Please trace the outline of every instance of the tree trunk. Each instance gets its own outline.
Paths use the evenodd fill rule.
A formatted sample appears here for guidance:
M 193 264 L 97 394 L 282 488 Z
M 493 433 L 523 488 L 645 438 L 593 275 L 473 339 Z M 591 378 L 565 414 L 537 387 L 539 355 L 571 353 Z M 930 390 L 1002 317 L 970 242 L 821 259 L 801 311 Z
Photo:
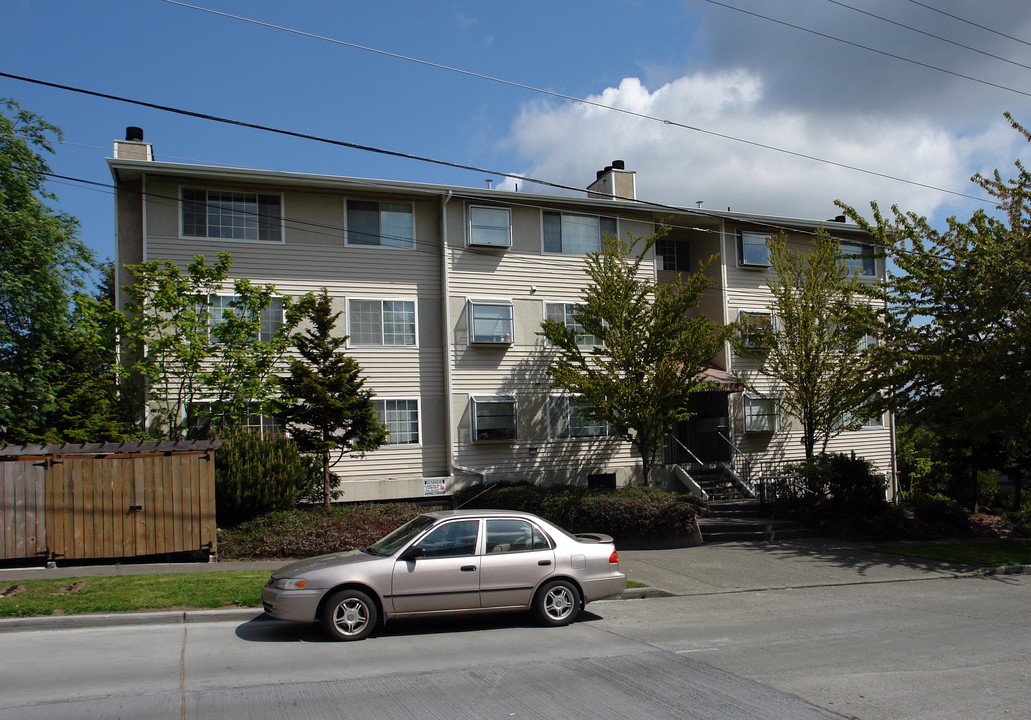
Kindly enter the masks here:
M 329 471 L 329 456 L 327 451 L 323 455 L 323 479 L 324 501 L 324 506 L 329 507 L 330 503 Z

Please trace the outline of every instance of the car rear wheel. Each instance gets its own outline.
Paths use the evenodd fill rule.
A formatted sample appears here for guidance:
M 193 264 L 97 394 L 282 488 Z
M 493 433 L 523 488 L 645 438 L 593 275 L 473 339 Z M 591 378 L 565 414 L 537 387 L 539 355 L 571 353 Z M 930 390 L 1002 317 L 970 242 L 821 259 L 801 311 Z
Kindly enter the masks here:
M 563 580 L 554 580 L 544 585 L 539 591 L 535 600 L 535 610 L 542 623 L 553 626 L 560 626 L 569 624 L 578 616 L 581 606 L 581 599 L 577 588 L 570 582 Z
M 324 608 L 321 619 L 324 630 L 332 639 L 348 641 L 365 639 L 372 633 L 376 626 L 378 618 L 377 606 L 366 593 L 356 590 L 345 590 L 336 593 L 330 597 Z

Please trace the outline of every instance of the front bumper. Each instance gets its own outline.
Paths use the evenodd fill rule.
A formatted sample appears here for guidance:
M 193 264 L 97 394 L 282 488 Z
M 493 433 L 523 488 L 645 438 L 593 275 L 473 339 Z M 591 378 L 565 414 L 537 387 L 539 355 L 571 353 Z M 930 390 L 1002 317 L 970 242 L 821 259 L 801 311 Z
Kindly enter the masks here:
M 304 622 L 315 622 L 319 603 L 324 591 L 320 589 L 282 590 L 267 585 L 262 588 L 262 603 L 265 614 L 274 619 Z

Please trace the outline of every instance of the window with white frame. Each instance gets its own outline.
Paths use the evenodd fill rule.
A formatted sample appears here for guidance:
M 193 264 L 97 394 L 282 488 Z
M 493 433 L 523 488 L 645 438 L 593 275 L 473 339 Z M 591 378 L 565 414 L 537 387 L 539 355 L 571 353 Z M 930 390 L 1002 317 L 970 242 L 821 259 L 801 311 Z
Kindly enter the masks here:
M 778 411 L 775 399 L 745 394 L 743 398 L 743 428 L 745 433 L 773 433 L 777 430 Z
M 769 249 L 766 241 L 770 238 L 768 233 L 749 231 L 738 231 L 738 266 L 769 267 Z
M 603 247 L 603 235 L 617 235 L 617 222 L 616 218 L 545 211 L 543 215 L 543 250 L 548 253 L 557 253 L 575 255 L 583 255 L 589 252 L 600 252 Z
M 284 312 L 281 298 L 272 298 L 267 306 L 261 310 L 260 319 L 261 327 L 258 335 L 252 339 L 262 342 L 271 342 L 283 325 L 284 319 Z M 241 313 L 247 312 L 245 307 L 235 305 L 241 301 L 240 296 L 226 295 L 211 295 L 208 299 L 208 310 L 209 314 L 208 323 L 209 329 L 224 322 L 227 315 L 232 314 L 239 317 Z
M 469 206 L 467 222 L 467 244 L 471 246 L 498 247 L 510 247 L 512 242 L 511 233 L 511 211 L 507 208 L 480 206 Z
M 840 425 L 858 425 L 859 428 L 879 428 L 884 427 L 884 419 L 882 413 L 877 413 L 872 411 L 870 405 L 863 405 L 850 412 L 846 413 Z M 871 403 L 876 397 L 871 397 Z
M 549 437 L 555 439 L 598 437 L 607 437 L 614 434 L 609 423 L 588 419 L 583 410 L 589 406 L 585 403 L 570 396 L 549 396 L 548 404 Z
M 281 207 L 283 198 L 278 194 L 269 194 L 212 190 L 192 188 L 181 188 L 181 224 L 183 237 L 213 238 L 250 241 L 283 242 L 283 236 Z
M 483 441 L 512 440 L 517 438 L 516 409 L 516 399 L 511 396 L 473 396 L 471 402 L 472 440 L 476 442 Z
M 764 347 L 764 336 L 774 330 L 774 318 L 771 313 L 758 311 L 740 311 L 738 319 L 740 341 L 745 348 L 756 349 Z
M 186 405 L 186 423 L 188 435 L 191 439 L 201 439 L 208 438 L 212 430 L 217 428 L 219 418 L 214 415 L 212 402 L 197 402 Z M 252 412 L 244 417 L 240 427 L 257 433 L 263 436 L 280 435 L 286 434 L 282 424 L 274 417 L 260 414 L 260 412 Z
M 413 208 L 410 203 L 348 200 L 346 204 L 346 245 L 377 246 L 407 248 L 414 248 L 414 221 Z
M 419 404 L 417 399 L 373 399 L 374 409 L 378 419 L 388 430 L 388 445 L 419 444 Z
M 545 313 L 546 319 L 555 321 L 564 324 L 566 328 L 574 333 L 576 344 L 580 346 L 592 346 L 602 344 L 594 334 L 587 333 L 581 324 L 575 320 L 573 313 L 579 303 L 557 302 L 546 302 L 545 307 Z
M 655 247 L 658 270 L 688 272 L 690 268 L 689 242 L 665 237 L 657 240 Z
M 864 276 L 876 276 L 876 262 L 874 254 L 873 246 L 868 244 L 859 244 L 842 242 L 839 246 L 841 254 L 846 264 L 853 273 Z
M 415 302 L 410 300 L 351 299 L 348 302 L 348 331 L 350 345 L 365 346 L 416 346 L 416 319 Z
M 513 307 L 511 302 L 503 301 L 479 300 L 469 300 L 468 305 L 468 330 L 470 343 L 485 344 L 511 344 L 513 340 Z

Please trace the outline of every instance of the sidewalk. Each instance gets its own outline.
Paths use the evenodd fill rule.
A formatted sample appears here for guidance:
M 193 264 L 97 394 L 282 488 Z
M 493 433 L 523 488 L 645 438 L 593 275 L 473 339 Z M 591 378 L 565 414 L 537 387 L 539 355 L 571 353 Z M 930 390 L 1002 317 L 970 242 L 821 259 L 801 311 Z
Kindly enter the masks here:
M 933 580 L 986 573 L 969 566 L 947 564 L 872 552 L 854 544 L 822 539 L 798 539 L 760 543 L 728 543 L 664 550 L 620 550 L 621 568 L 630 580 L 647 585 L 648 589 L 628 590 L 623 597 L 702 595 L 787 588 Z M 17 630 L 135 624 L 154 624 L 232 620 L 247 621 L 262 611 L 259 607 L 225 610 L 174 611 L 0 619 L 0 632 Z M 238 570 L 262 570 L 270 572 L 286 562 L 276 561 L 103 565 L 42 569 L 0 569 L 0 586 L 15 584 L 20 580 L 162 573 L 188 573 Z M 1011 572 L 1031 572 L 1031 568 L 1012 568 Z

